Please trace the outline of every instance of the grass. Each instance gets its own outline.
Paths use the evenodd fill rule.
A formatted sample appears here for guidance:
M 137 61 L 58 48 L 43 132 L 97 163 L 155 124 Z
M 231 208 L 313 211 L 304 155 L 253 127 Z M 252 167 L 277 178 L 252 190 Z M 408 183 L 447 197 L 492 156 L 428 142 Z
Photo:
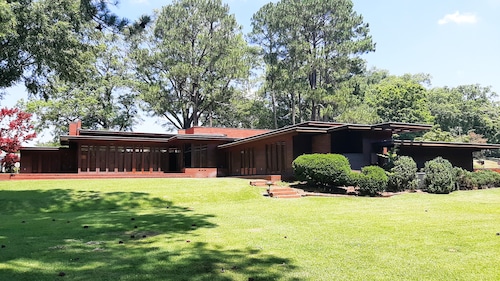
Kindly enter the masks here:
M 0 280 L 500 280 L 500 195 L 500 189 L 454 192 L 448 195 L 413 193 L 386 198 L 352 197 L 312 197 L 297 199 L 274 199 L 261 196 L 266 188 L 249 186 L 247 180 L 235 179 L 124 179 L 120 180 L 0 181 L 0 244 L 5 246 L 0 249 Z

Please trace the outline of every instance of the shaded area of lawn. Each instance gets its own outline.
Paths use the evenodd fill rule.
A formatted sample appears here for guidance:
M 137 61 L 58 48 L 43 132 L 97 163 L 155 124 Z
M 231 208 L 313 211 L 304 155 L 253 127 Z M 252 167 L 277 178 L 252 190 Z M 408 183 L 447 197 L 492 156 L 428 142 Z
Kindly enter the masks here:
M 199 213 L 188 206 L 177 205 L 170 201 L 139 192 L 118 192 L 106 193 L 98 191 L 82 191 L 66 189 L 0 191 L 0 245 L 0 280 L 55 280 L 59 278 L 66 280 L 250 280 L 275 280 L 282 277 L 282 271 L 292 271 L 295 267 L 290 260 L 274 255 L 267 255 L 256 249 L 237 249 L 197 240 L 199 230 L 219 227 L 211 221 L 215 215 Z

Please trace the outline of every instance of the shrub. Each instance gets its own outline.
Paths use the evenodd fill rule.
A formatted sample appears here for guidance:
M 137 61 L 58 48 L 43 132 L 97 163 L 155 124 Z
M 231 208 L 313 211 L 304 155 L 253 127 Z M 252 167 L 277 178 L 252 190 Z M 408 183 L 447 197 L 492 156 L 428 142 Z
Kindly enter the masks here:
M 349 162 L 345 156 L 338 154 L 308 154 L 297 157 L 292 164 L 296 178 L 299 180 L 308 182 L 319 185 L 327 185 L 340 186 L 348 183 L 351 170 Z
M 458 190 L 470 190 L 474 188 L 473 181 L 473 177 L 472 173 L 462 168 L 458 167 L 454 167 L 453 169 L 454 175 L 454 179 Z
M 360 172 L 356 171 L 351 171 L 351 173 L 349 175 L 349 179 L 347 183 L 347 185 L 352 186 L 358 186 L 359 180 L 359 178 L 363 175 Z
M 500 186 L 500 174 L 496 172 L 489 170 L 480 170 L 476 172 L 469 172 L 470 174 L 472 185 L 475 188 L 482 189 L 487 188 L 496 187 Z
M 401 191 L 408 189 L 412 190 L 416 189 L 418 184 L 416 178 L 417 166 L 415 161 L 411 157 L 407 156 L 400 156 L 395 162 L 394 160 L 394 165 L 391 169 L 389 174 L 388 185 L 387 190 L 396 192 Z
M 455 190 L 455 182 L 452 164 L 447 160 L 440 157 L 436 158 L 426 162 L 424 166 L 425 177 L 424 180 L 425 188 L 427 192 L 432 193 L 446 194 L 451 192 Z
M 367 195 L 374 196 L 381 192 L 385 190 L 387 186 L 388 178 L 384 169 L 378 166 L 366 166 L 362 168 L 362 169 L 358 179 L 358 184 L 359 190 L 362 195 Z

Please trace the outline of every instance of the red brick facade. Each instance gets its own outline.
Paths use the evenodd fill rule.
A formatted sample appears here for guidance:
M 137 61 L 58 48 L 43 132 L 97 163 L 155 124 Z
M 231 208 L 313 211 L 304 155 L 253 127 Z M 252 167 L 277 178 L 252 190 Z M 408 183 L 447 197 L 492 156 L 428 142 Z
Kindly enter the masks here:
M 21 173 L 71 173 L 83 175 L 108 175 L 112 177 L 119 175 L 128 176 L 135 174 L 157 176 L 163 174 L 190 177 L 243 176 L 250 177 L 276 175 L 286 179 L 293 177 L 292 161 L 301 154 L 320 153 L 339 153 L 345 155 L 349 160 L 353 169 L 359 169 L 364 166 L 379 163 L 378 155 L 394 144 L 392 137 L 394 133 L 418 131 L 429 129 L 429 125 L 391 123 L 372 125 L 357 125 L 321 122 L 307 122 L 275 130 L 260 130 L 227 128 L 195 127 L 184 130 L 179 130 L 179 134 L 159 134 L 82 130 L 80 122 L 69 125 L 69 136 L 61 136 L 61 143 L 65 148 L 25 148 L 21 150 Z M 469 164 L 472 160 L 471 152 L 487 147 L 492 149 L 496 145 L 460 145 L 460 152 L 468 152 L 452 154 L 459 150 L 441 145 L 441 149 L 426 147 L 401 150 L 413 155 L 420 164 L 419 156 L 431 157 L 438 156 L 441 151 L 446 151 L 447 156 L 452 155 L 455 162 L 467 169 L 472 168 Z

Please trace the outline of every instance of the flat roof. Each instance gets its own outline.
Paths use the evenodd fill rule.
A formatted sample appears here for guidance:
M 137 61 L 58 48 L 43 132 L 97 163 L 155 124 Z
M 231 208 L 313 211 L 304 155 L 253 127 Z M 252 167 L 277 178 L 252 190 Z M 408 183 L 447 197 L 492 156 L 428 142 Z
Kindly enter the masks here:
M 254 141 L 291 133 L 328 133 L 336 131 L 347 130 L 381 131 L 391 131 L 392 133 L 413 132 L 432 129 L 432 125 L 390 122 L 371 125 L 361 124 L 352 124 L 329 122 L 313 121 L 309 121 L 293 125 L 288 126 L 265 133 L 250 137 L 240 139 L 228 144 L 219 145 L 218 148 L 226 148 L 240 145 Z
M 80 129 L 79 131 L 79 135 L 81 136 L 85 135 L 86 136 L 106 136 L 125 137 L 129 137 L 150 138 L 168 138 L 176 135 L 177 134 L 169 133 L 152 133 L 130 132 L 115 131 L 105 130 L 86 130 Z
M 189 134 L 169 135 L 162 138 L 157 136 L 153 137 L 148 137 L 147 138 L 145 134 L 144 137 L 130 136 L 123 136 L 119 134 L 115 136 L 87 135 L 65 136 L 60 136 L 60 143 L 63 145 L 67 145 L 71 142 L 89 141 L 108 142 L 123 142 L 146 143 L 152 143 L 165 144 L 170 143 L 176 140 L 183 140 L 212 141 L 216 140 L 221 141 L 234 141 L 234 138 L 228 138 L 223 135 L 193 135 Z
M 500 144 L 476 143 L 469 143 L 447 142 L 424 141 L 400 140 L 394 140 L 393 143 L 397 145 L 409 147 L 424 147 L 447 148 L 459 148 L 476 150 L 476 151 L 488 149 L 500 149 Z

